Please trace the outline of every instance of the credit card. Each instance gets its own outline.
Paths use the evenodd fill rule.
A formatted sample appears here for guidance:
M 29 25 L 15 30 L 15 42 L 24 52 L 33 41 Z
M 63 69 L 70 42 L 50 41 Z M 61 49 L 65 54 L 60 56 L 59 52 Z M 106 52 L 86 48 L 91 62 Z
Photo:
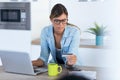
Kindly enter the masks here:
M 62 57 L 66 57 L 70 55 L 73 55 L 71 54 L 62 54 Z

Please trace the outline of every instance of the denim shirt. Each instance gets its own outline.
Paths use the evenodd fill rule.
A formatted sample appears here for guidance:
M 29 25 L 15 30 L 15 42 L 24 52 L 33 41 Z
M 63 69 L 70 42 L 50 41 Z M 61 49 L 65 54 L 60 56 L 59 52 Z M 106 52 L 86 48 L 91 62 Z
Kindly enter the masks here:
M 40 56 L 39 58 L 43 60 L 46 65 L 48 62 L 48 60 L 51 53 L 52 58 L 53 59 L 49 61 L 52 62 L 57 63 L 56 58 L 56 50 L 54 37 L 53 32 L 53 27 L 54 26 L 50 25 L 44 28 L 43 29 L 41 32 L 40 40 L 41 46 L 41 51 Z M 78 53 L 79 55 L 78 51 L 80 43 L 80 30 L 76 27 L 71 26 L 67 25 L 65 28 L 62 38 L 60 44 L 61 42 L 61 54 L 67 54 L 71 53 L 77 56 Z M 63 59 L 65 63 L 66 63 L 66 59 Z

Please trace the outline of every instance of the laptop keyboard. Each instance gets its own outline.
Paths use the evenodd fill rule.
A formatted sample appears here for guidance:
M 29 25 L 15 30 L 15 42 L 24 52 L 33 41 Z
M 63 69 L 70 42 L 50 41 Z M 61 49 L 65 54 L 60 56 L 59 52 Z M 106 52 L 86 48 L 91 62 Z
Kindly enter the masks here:
M 38 68 L 34 69 L 35 74 L 37 72 L 47 72 L 48 71 L 47 68 Z

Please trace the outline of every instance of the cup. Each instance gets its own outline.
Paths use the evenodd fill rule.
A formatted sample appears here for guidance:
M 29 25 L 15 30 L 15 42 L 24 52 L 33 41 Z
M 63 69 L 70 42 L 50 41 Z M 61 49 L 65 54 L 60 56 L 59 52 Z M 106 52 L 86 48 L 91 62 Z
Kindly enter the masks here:
M 62 72 L 62 67 L 55 63 L 49 63 L 48 66 L 48 75 L 51 76 L 56 76 Z

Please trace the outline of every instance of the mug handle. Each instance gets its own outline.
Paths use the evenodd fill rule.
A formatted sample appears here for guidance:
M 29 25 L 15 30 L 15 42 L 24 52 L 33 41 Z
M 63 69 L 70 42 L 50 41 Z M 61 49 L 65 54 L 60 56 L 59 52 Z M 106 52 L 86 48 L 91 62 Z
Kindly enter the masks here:
M 59 73 L 63 72 L 62 71 L 62 67 L 60 66 L 57 67 L 60 69 L 58 72 Z

